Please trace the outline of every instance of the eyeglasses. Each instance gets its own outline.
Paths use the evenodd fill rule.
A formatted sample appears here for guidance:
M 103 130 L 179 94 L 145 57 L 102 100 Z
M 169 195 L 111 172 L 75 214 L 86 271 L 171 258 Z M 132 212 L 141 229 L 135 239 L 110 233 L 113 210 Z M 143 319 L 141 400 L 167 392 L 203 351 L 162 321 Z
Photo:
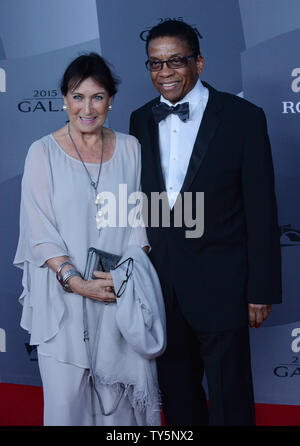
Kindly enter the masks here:
M 116 292 L 116 297 L 119 298 L 124 292 L 126 288 L 127 283 L 132 273 L 133 269 L 133 260 L 132 258 L 128 258 L 114 268 L 115 270 L 126 262 L 128 262 L 126 272 L 126 277 L 123 281 L 117 293 Z
M 197 57 L 196 53 L 191 55 L 184 57 L 173 57 L 167 60 L 161 60 L 157 59 L 153 60 L 147 60 L 145 63 L 147 69 L 152 72 L 156 72 L 160 71 L 163 67 L 163 64 L 166 63 L 168 67 L 169 68 L 174 69 L 178 69 L 183 67 L 187 65 L 189 59 L 191 59 Z

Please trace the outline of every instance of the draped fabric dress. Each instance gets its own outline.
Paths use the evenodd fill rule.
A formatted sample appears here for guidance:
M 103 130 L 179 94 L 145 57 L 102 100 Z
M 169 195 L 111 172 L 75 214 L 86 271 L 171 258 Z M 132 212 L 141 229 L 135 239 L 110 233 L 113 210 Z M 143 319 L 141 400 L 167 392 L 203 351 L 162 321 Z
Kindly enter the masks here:
M 59 145 L 51 133 L 31 145 L 26 158 L 22 186 L 20 217 L 20 234 L 14 264 L 23 270 L 23 292 L 19 299 L 23 307 L 20 325 L 30 333 L 30 343 L 38 346 L 39 358 L 43 357 L 46 364 L 50 357 L 52 364 L 75 366 L 86 371 L 89 367 L 86 347 L 83 338 L 82 296 L 65 292 L 56 279 L 55 272 L 44 264 L 48 259 L 59 256 L 69 256 L 71 262 L 83 275 L 85 266 L 88 248 L 93 247 L 120 255 L 131 245 L 143 246 L 148 244 L 145 228 L 128 226 L 126 219 L 127 215 L 135 212 L 136 203 L 127 203 L 130 194 L 140 190 L 140 179 L 141 163 L 139 142 L 133 137 L 116 131 L 116 146 L 112 157 L 102 164 L 98 192 L 108 192 L 110 208 L 104 203 L 104 219 L 112 211 L 117 225 L 104 227 L 99 231 L 96 226 L 96 213 L 95 194 L 81 161 L 69 156 Z M 91 319 L 91 326 L 96 325 L 98 315 L 97 302 L 87 299 L 88 309 Z M 113 424 L 114 420 L 108 416 L 104 421 L 100 414 L 97 418 L 90 417 L 82 424 Z M 94 181 L 97 180 L 99 164 L 85 163 Z M 124 417 L 124 424 L 135 424 L 134 414 Z M 63 374 L 59 370 L 56 379 L 61 384 L 56 387 L 63 390 Z M 49 379 L 53 377 L 49 369 Z M 122 425 L 122 415 L 119 420 Z

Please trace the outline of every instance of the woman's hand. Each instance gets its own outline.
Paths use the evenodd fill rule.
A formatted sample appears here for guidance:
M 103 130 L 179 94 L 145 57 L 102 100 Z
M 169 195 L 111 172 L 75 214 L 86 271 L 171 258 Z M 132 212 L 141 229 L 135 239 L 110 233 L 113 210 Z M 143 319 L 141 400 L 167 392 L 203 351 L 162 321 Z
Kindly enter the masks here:
M 78 276 L 73 276 L 68 279 L 68 283 L 74 293 L 102 302 L 107 303 L 116 302 L 116 296 L 113 287 L 113 282 L 111 274 L 107 272 L 103 272 L 95 271 L 94 274 L 95 280 L 89 280 L 87 281 L 82 278 Z M 59 257 L 51 258 L 46 262 L 48 266 L 56 272 L 59 267 L 63 262 L 68 262 L 70 257 L 64 256 Z M 70 269 L 74 268 L 74 266 L 68 264 L 62 268 L 61 274 L 66 272 Z
M 108 303 L 115 302 L 116 298 L 115 294 L 113 290 L 113 282 L 112 277 L 110 273 L 106 272 L 95 271 L 94 274 L 95 279 L 86 281 L 81 278 L 77 276 L 72 277 L 67 281 L 73 292 L 101 302 Z

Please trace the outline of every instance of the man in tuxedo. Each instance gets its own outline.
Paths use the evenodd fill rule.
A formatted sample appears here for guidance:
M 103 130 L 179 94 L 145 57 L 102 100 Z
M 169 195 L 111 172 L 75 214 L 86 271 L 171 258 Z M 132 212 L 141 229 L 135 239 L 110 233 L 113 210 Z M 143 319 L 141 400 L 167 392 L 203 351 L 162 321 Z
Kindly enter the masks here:
M 148 59 L 146 64 L 154 86 L 161 95 L 132 113 L 130 123 L 130 132 L 141 142 L 142 160 L 142 189 L 148 198 L 148 236 L 151 247 L 150 257 L 158 273 L 164 294 L 167 319 L 167 350 L 157 363 L 166 425 L 247 425 L 255 424 L 254 402 L 251 369 L 248 325 L 258 328 L 270 313 L 272 304 L 281 302 L 281 265 L 272 158 L 264 113 L 262 109 L 239 97 L 218 91 L 198 78 L 204 67 L 204 60 L 200 52 L 198 37 L 194 29 L 182 21 L 168 20 L 150 29 L 146 43 Z M 192 215 L 197 215 L 197 192 L 204 192 L 204 232 L 199 238 L 187 237 L 187 226 L 184 221 L 180 228 L 174 223 L 176 206 L 180 203 L 183 209 L 187 205 L 186 192 L 192 193 Z M 151 225 L 151 193 L 166 191 L 170 213 L 170 226 L 165 228 L 160 218 L 159 225 Z M 202 384 L 204 369 L 208 385 L 209 413 Z

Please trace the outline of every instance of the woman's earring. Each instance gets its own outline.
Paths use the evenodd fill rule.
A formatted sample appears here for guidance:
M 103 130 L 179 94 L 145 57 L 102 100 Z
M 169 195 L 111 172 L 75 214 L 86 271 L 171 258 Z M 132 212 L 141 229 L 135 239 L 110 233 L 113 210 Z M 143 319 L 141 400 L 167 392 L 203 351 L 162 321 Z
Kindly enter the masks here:
M 109 105 L 108 108 L 109 111 L 113 110 L 112 109 L 112 105 Z
M 63 107 L 62 107 L 65 112 L 68 108 L 69 110 L 69 106 L 65 104 L 64 103 Z

